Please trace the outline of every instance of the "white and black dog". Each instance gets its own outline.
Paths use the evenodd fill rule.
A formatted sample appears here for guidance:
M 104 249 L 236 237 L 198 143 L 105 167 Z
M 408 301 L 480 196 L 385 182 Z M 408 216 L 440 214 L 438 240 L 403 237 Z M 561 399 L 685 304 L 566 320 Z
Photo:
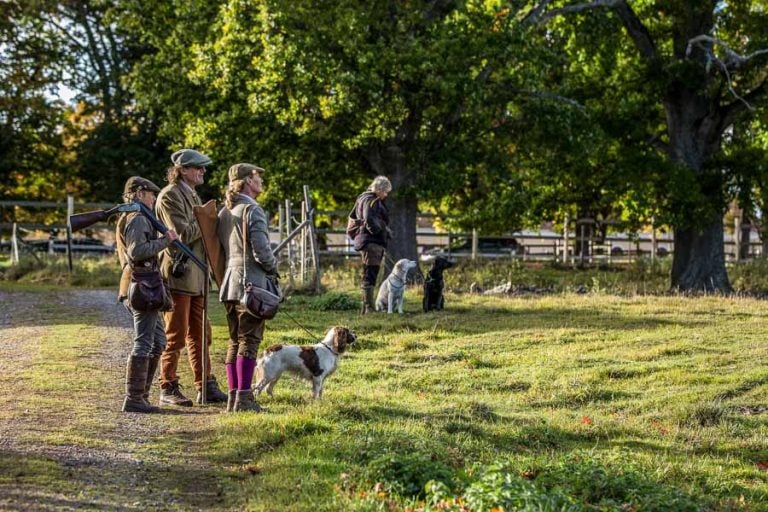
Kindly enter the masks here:
M 388 276 L 382 283 L 379 289 L 375 305 L 376 311 L 381 311 L 386 310 L 390 314 L 396 310 L 403 315 L 404 299 L 407 273 L 412 269 L 416 268 L 417 264 L 414 260 L 400 259 L 394 266 L 391 272 Z
M 324 380 L 336 371 L 340 356 L 356 339 L 354 334 L 346 327 L 337 326 L 330 329 L 323 340 L 312 346 L 283 345 L 279 344 L 273 345 L 266 349 L 257 363 L 255 383 L 252 390 L 258 395 L 266 388 L 267 394 L 271 396 L 275 385 L 283 372 L 288 371 L 311 381 L 313 398 L 318 399 L 322 396 Z

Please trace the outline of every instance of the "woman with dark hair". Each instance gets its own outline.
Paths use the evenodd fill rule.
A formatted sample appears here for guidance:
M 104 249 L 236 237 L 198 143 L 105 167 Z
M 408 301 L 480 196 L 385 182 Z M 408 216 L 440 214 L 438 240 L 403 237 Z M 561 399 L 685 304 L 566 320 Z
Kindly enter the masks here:
M 144 271 L 158 271 L 158 254 L 179 237 L 174 230 L 169 229 L 164 237 L 159 237 L 147 218 L 139 212 L 123 213 L 117 222 L 116 235 L 118 256 L 123 270 L 118 297 L 133 316 L 134 334 L 133 348 L 128 360 L 126 374 L 126 396 L 122 408 L 123 412 L 137 412 L 148 413 L 157 412 L 158 408 L 151 405 L 148 399 L 151 385 L 162 353 L 166 345 L 165 325 L 159 310 L 137 311 L 131 308 L 127 301 L 128 289 L 132 273 Z M 135 176 L 128 179 L 124 188 L 124 200 L 128 202 L 138 200 L 151 210 L 154 206 L 159 188 L 149 180 Z

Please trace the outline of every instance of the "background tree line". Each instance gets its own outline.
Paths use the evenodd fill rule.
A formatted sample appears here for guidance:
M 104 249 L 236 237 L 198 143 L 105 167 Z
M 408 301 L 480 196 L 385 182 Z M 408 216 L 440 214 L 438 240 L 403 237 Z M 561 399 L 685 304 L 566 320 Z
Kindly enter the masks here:
M 766 80 L 768 76 L 768 1 L 541 0 L 527 1 L 392 0 L 377 2 L 298 0 L 288 3 L 271 0 L 11 0 L 0 3 L 0 185 L 3 197 L 59 198 L 70 190 L 90 200 L 117 200 L 125 177 L 139 173 L 161 181 L 171 151 L 182 146 L 197 147 L 215 160 L 207 195 L 216 196 L 229 163 L 252 160 L 267 168 L 268 208 L 310 184 L 322 208 L 347 208 L 374 175 L 387 174 L 395 186 L 390 202 L 396 235 L 393 257 L 415 257 L 415 214 L 420 209 L 452 214 L 454 225 L 496 234 L 566 216 L 621 219 L 627 229 L 647 224 L 652 216 L 676 232 L 671 284 L 684 289 L 729 290 L 724 261 L 722 214 L 734 198 L 755 221 L 766 206 Z M 62 102 L 61 91 L 73 91 L 74 102 Z

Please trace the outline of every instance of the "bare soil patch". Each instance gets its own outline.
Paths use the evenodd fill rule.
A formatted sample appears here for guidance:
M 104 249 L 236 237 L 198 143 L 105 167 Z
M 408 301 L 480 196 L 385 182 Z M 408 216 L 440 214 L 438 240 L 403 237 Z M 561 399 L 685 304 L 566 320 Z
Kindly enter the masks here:
M 0 396 L 0 509 L 27 510 L 189 510 L 221 508 L 221 490 L 210 466 L 197 447 L 210 427 L 211 415 L 220 413 L 220 407 L 197 407 L 181 410 L 167 409 L 156 415 L 128 414 L 120 412 L 124 388 L 125 363 L 132 344 L 131 320 L 122 305 L 115 303 L 114 292 L 107 290 L 77 290 L 54 292 L 0 292 L 0 385 L 5 390 Z M 63 325 L 73 330 L 76 359 L 76 373 L 63 372 L 54 358 L 41 358 L 45 343 L 54 343 Z M 73 389 L 66 380 L 85 383 Z M 77 340 L 78 333 L 82 333 L 82 344 Z

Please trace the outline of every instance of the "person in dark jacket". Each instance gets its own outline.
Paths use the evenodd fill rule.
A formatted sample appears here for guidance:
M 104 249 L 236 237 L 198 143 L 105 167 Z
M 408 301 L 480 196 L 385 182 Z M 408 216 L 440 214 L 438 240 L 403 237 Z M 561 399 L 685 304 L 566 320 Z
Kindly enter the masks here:
M 389 227 L 389 216 L 387 207 L 384 201 L 393 188 L 387 176 L 377 176 L 366 191 L 357 198 L 355 205 L 355 213 L 360 222 L 360 226 L 354 240 L 354 249 L 361 254 L 363 265 L 362 285 L 363 299 L 361 313 L 364 314 L 375 311 L 373 292 L 377 277 L 388 241 L 391 237 L 392 233 Z
M 179 238 L 174 230 L 169 229 L 164 237 L 158 237 L 157 232 L 145 216 L 137 212 L 123 214 L 118 221 L 116 230 L 117 252 L 123 271 L 118 294 L 118 298 L 126 307 L 133 317 L 134 329 L 133 348 L 128 360 L 126 372 L 126 396 L 122 408 L 123 412 L 135 412 L 148 413 L 157 412 L 158 408 L 151 405 L 148 400 L 151 385 L 155 375 L 160 357 L 166 345 L 163 317 L 158 310 L 146 311 L 136 311 L 131 308 L 127 300 L 129 284 L 132 272 L 139 272 L 143 270 L 156 270 L 158 266 L 158 252 L 168 248 L 170 243 Z M 134 176 L 127 180 L 124 190 L 124 200 L 130 202 L 138 200 L 151 210 L 154 206 L 159 187 L 145 178 Z

